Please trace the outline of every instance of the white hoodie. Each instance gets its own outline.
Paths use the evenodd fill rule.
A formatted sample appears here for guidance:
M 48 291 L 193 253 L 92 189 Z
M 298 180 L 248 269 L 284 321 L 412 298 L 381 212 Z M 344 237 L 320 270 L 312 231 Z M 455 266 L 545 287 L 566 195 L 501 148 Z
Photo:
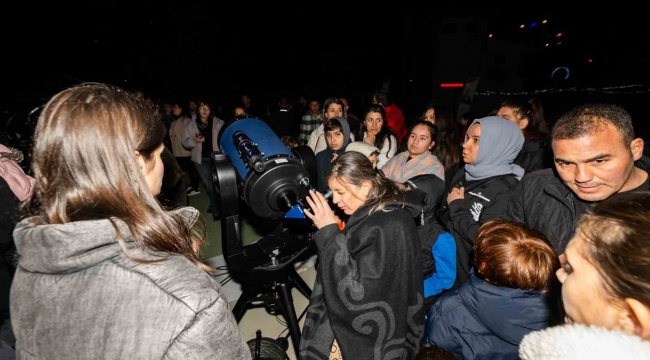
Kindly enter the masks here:
M 531 332 L 524 337 L 520 344 L 519 355 L 522 360 L 561 360 L 565 359 L 580 360 L 606 359 L 619 360 L 633 359 L 635 360 L 650 359 L 650 341 L 646 341 L 636 336 L 631 336 L 618 331 L 613 331 L 593 326 L 589 327 L 577 324 L 572 324 L 553 327 L 540 331 Z

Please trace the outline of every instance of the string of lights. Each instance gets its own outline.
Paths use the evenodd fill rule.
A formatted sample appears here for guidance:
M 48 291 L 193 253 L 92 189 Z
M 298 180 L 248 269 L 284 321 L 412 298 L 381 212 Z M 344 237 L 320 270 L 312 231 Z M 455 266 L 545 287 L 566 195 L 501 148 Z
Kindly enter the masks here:
M 544 89 L 531 91 L 515 92 L 491 91 L 476 92 L 475 96 L 524 96 L 563 93 L 593 93 L 614 94 L 623 95 L 642 94 L 650 92 L 650 85 L 634 84 L 632 85 L 613 86 L 596 88 L 590 87 L 584 88 L 576 87 L 561 89 Z

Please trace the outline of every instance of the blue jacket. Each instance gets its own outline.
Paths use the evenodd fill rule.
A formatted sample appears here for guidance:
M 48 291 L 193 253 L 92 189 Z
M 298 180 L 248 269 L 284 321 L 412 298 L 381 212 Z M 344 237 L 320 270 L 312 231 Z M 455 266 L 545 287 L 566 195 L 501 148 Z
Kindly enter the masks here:
M 404 183 L 412 189 L 417 189 L 425 193 L 425 199 L 423 211 L 416 220 L 421 244 L 421 253 L 423 269 L 425 305 L 433 304 L 437 295 L 446 290 L 451 289 L 455 282 L 456 276 L 456 243 L 454 238 L 437 220 L 435 215 L 440 203 L 441 199 L 447 195 L 444 181 L 435 175 L 431 174 L 422 174 L 411 178 Z
M 456 277 L 456 243 L 454 237 L 448 232 L 440 233 L 431 249 L 431 253 L 435 261 L 435 271 L 431 276 L 424 279 L 424 297 L 427 298 L 440 294 L 443 290 L 450 289 L 454 284 Z
M 549 311 L 544 296 L 538 292 L 492 286 L 478 277 L 472 271 L 470 278 L 461 288 L 443 295 L 428 311 L 423 343 L 436 345 L 452 352 L 461 359 L 518 359 L 518 346 L 523 337 L 529 332 L 546 328 Z

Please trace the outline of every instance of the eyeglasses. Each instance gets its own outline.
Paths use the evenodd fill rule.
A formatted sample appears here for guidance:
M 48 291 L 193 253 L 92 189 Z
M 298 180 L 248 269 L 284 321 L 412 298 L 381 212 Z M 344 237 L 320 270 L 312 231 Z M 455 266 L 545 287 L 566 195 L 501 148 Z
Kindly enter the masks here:
M 435 119 L 435 115 L 428 115 L 430 116 L 425 116 L 420 119 L 420 120 L 425 121 L 434 121 Z
M 199 109 L 204 110 L 210 110 L 210 107 L 206 105 L 201 105 L 199 108 Z
M 371 123 L 381 123 L 383 120 L 379 118 L 375 119 L 366 119 L 365 122 L 370 124 Z

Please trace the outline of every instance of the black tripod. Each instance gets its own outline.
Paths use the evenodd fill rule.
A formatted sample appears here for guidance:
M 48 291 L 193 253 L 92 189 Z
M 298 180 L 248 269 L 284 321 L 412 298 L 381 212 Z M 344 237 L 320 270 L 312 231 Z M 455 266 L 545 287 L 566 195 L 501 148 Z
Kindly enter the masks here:
M 248 280 L 242 282 L 242 293 L 233 310 L 236 320 L 239 322 L 245 313 L 248 307 L 253 303 L 262 301 L 269 312 L 281 311 L 286 321 L 293 344 L 297 352 L 300 342 L 300 330 L 293 302 L 293 298 L 291 292 L 291 287 L 296 287 L 300 293 L 309 299 L 311 295 L 311 290 L 295 270 L 292 262 L 276 270 L 264 270 L 252 271 L 247 274 Z
M 235 170 L 229 160 L 221 154 L 212 153 L 212 164 L 213 184 L 218 186 L 212 194 L 218 194 L 221 211 L 222 246 L 223 254 L 233 279 L 242 285 L 242 293 L 233 310 L 236 320 L 240 321 L 247 309 L 253 302 L 262 301 L 269 311 L 281 311 L 287 323 L 297 357 L 298 355 L 301 334 L 291 294 L 291 286 L 296 287 L 305 297 L 310 298 L 312 291 L 297 273 L 294 266 L 296 260 L 310 249 L 311 239 L 311 229 L 304 223 L 297 223 L 289 229 L 282 223 L 269 235 L 248 246 L 242 246 L 240 229 L 238 185 Z

